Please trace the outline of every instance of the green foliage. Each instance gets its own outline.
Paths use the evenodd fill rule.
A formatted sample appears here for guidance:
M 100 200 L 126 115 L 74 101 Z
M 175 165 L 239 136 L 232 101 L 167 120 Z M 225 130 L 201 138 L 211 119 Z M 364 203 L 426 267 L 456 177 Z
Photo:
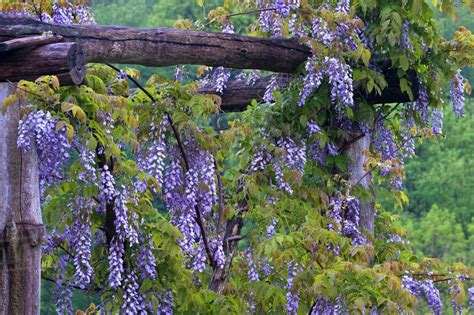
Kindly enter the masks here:
M 461 224 L 457 222 L 455 213 L 447 209 L 441 209 L 435 205 L 419 220 L 410 221 L 405 224 L 407 230 L 412 231 L 408 237 L 411 241 L 411 246 L 417 250 L 421 255 L 429 257 L 439 258 L 448 263 L 458 262 L 462 262 L 467 265 L 474 265 L 474 253 L 469 246 L 469 241 L 464 232 Z M 468 222 L 467 227 L 468 231 L 472 231 L 474 227 L 472 222 Z

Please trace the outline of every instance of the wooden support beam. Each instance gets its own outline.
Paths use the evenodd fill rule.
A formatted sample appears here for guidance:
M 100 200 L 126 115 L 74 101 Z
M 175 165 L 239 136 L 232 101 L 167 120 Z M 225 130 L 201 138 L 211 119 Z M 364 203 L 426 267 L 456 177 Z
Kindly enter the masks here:
M 37 46 L 41 46 L 54 43 L 60 42 L 64 39 L 60 36 L 56 35 L 39 35 L 41 36 L 36 36 L 17 38 L 4 42 L 0 42 L 0 53 L 12 50 L 20 49 L 21 48 Z
M 215 92 L 211 85 L 204 85 L 199 88 L 199 93 L 210 94 L 215 94 L 221 96 L 222 100 L 221 109 L 225 112 L 241 111 L 245 110 L 252 100 L 262 101 L 264 95 L 271 78 L 272 77 L 268 76 L 257 80 L 252 86 L 243 81 L 229 81 L 226 86 L 222 95 Z M 363 81 L 357 81 L 353 83 L 354 94 L 354 98 L 372 105 L 382 103 L 402 103 L 411 101 L 408 95 L 400 90 L 398 79 L 395 79 L 396 73 L 394 70 L 386 71 L 389 77 L 388 82 L 388 87 L 382 91 L 382 96 L 375 93 L 366 94 Z M 281 87 L 286 87 L 290 82 L 290 77 L 284 77 L 279 80 Z M 418 84 L 412 86 L 415 96 L 418 92 Z M 415 81 L 416 75 L 410 72 L 410 80 Z
M 86 60 L 79 45 L 72 43 L 54 43 L 35 48 L 24 48 L 17 50 L 0 53 L 0 82 L 26 80 L 34 80 L 43 75 L 57 75 L 62 85 L 75 84 L 79 84 L 83 81 L 86 67 Z
M 61 36 L 67 41 L 74 42 L 80 44 L 88 61 L 102 63 L 137 64 L 160 67 L 181 64 L 194 64 L 244 69 L 259 69 L 277 72 L 294 72 L 311 54 L 310 49 L 293 40 L 254 37 L 231 34 L 161 28 L 151 29 L 93 25 L 53 25 L 27 18 L 10 17 L 0 14 L 0 41 L 9 40 L 15 38 L 42 34 L 49 31 Z

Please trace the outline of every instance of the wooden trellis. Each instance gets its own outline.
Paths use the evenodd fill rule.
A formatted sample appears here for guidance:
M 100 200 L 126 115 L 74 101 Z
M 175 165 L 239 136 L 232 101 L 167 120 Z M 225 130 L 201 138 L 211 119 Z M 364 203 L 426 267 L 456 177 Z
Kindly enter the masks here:
M 33 80 L 42 75 L 52 74 L 58 76 L 62 84 L 80 84 L 83 80 L 87 62 L 97 62 L 139 64 L 151 66 L 163 66 L 183 64 L 194 64 L 244 69 L 256 69 L 291 74 L 312 54 L 307 47 L 291 40 L 260 38 L 230 34 L 188 31 L 172 29 L 144 29 L 104 26 L 51 25 L 31 19 L 13 18 L 0 14 L 0 83 L 0 103 L 16 89 L 13 83 L 23 79 Z M 8 108 L 8 112 L 0 117 L 0 314 L 39 314 L 39 296 L 41 252 L 40 245 L 44 240 L 44 228 L 42 224 L 39 193 L 37 155 L 33 148 L 27 152 L 21 152 L 17 147 L 19 113 L 22 105 L 20 101 Z M 244 109 L 252 99 L 262 99 L 270 78 L 261 78 L 252 87 L 240 81 L 229 82 L 223 94 L 221 108 L 225 111 L 236 111 Z M 397 73 L 384 66 L 388 86 L 381 95 L 364 93 L 363 82 L 354 82 L 354 92 L 370 104 L 410 101 L 409 97 L 400 90 Z M 351 180 L 360 179 L 364 171 L 365 158 L 362 152 L 369 147 L 370 139 L 354 129 L 354 135 L 360 140 L 348 145 L 346 152 L 353 162 L 350 168 Z M 373 232 L 373 206 L 364 205 L 361 212 L 361 223 L 364 229 Z M 229 237 L 239 235 L 243 219 L 237 216 L 229 222 L 227 228 Z M 214 273 L 211 289 L 219 290 L 223 288 L 226 274 Z M 216 93 L 208 86 L 201 86 L 199 93 Z M 418 91 L 413 73 L 411 78 L 415 96 Z M 359 182 L 366 187 L 370 185 L 370 176 Z M 280 82 L 284 85 L 290 81 L 283 75 Z

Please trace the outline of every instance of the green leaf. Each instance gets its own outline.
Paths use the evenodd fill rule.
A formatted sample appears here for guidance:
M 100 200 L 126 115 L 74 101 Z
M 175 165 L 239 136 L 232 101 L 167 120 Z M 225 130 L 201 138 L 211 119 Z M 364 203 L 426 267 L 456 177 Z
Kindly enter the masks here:
M 407 56 L 405 54 L 401 54 L 400 57 L 399 62 L 400 60 L 400 64 L 403 70 L 406 71 L 409 69 L 409 62 Z
M 5 115 L 7 110 L 7 107 L 11 105 L 13 103 L 18 100 L 17 96 L 15 94 L 11 94 L 5 99 L 2 105 L 2 114 Z

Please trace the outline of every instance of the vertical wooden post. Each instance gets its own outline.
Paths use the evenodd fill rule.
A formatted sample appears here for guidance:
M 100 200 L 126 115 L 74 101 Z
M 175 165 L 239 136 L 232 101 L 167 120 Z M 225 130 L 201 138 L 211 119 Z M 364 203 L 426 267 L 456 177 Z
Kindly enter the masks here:
M 365 135 L 349 145 L 346 152 L 351 161 L 349 168 L 349 173 L 350 175 L 349 180 L 352 185 L 361 184 L 364 188 L 369 189 L 372 185 L 371 181 L 372 179 L 371 175 L 367 173 L 364 167 L 367 161 L 367 156 L 363 153 L 370 148 L 370 135 Z M 374 221 L 375 211 L 373 202 L 360 202 L 360 226 L 365 230 L 373 234 L 374 232 Z M 356 137 L 361 135 L 359 128 L 354 128 L 354 132 L 353 136 Z
M 0 111 L 0 315 L 23 314 L 40 314 L 41 245 L 45 237 L 45 231 L 41 217 L 37 154 L 33 146 L 28 152 L 22 152 L 17 146 L 18 129 L 21 101 L 9 106 L 5 116 Z M 14 88 L 8 83 L 0 83 L 0 105 L 9 94 L 14 93 Z

